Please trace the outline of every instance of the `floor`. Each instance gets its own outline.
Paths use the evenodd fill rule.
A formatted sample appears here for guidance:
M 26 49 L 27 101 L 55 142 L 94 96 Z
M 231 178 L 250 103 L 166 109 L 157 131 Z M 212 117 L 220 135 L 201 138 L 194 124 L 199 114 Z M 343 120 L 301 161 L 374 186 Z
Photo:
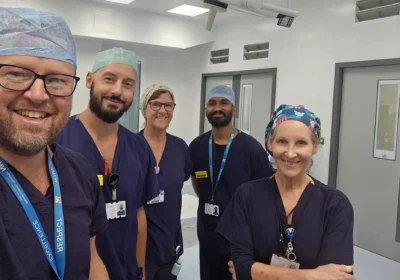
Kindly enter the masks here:
M 196 231 L 196 220 L 198 201 L 190 185 L 185 185 L 183 189 L 182 220 L 182 225 L 185 250 L 183 257 L 182 269 L 177 280 L 200 280 L 199 273 L 199 261 L 198 252 L 199 248 Z M 393 261 L 370 252 L 357 247 L 355 247 L 355 273 L 357 280 L 400 280 L 400 263 Z

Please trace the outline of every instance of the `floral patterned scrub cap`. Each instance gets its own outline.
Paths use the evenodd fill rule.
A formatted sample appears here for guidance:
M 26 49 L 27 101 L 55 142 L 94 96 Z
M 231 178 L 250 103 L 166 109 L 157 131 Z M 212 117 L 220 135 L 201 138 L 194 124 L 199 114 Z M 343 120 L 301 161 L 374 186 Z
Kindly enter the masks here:
M 266 128 L 265 137 L 266 142 L 276 127 L 283 122 L 287 120 L 297 120 L 305 124 L 311 131 L 315 136 L 319 138 L 321 133 L 321 122 L 319 118 L 315 116 L 315 114 L 307 109 L 301 105 L 293 106 L 295 105 L 288 105 L 284 104 L 279 106 L 273 114 L 271 119 Z M 268 149 L 267 147 L 268 153 L 273 154 Z

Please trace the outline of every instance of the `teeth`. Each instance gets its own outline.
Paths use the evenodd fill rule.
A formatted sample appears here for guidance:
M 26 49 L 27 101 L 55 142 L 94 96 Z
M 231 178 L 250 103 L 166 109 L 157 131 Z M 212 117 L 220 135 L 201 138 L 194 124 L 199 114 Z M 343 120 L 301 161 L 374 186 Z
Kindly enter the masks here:
M 17 114 L 27 117 L 37 119 L 45 118 L 47 115 L 47 113 L 43 112 L 38 112 L 22 110 L 19 110 L 15 112 L 19 113 Z
M 291 166 L 296 164 L 299 162 L 285 161 L 284 160 L 285 164 L 286 164 Z

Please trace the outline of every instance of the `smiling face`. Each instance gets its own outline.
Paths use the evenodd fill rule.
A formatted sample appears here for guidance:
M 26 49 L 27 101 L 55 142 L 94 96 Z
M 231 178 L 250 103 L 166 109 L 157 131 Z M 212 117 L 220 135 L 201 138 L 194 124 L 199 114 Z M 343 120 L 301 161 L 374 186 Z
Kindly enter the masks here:
M 231 122 L 232 118 L 235 113 L 235 108 L 229 100 L 225 98 L 216 97 L 211 99 L 210 99 L 207 104 L 206 111 L 206 116 L 209 122 L 212 126 L 217 128 L 220 127 L 225 127 Z
M 29 156 L 34 155 L 41 151 L 49 142 L 55 138 L 65 125 L 71 112 L 72 102 L 72 96 L 66 97 L 58 97 L 47 94 L 42 80 L 37 79 L 30 89 L 23 91 L 13 91 L 0 87 L 0 145 L 1 147 L 21 156 Z M 71 64 L 57 60 L 27 56 L 0 56 L 0 64 L 8 64 L 26 68 L 35 72 L 43 75 L 51 73 L 75 75 L 75 68 Z M 0 75 L 14 77 L 22 74 L 13 70 L 13 72 L 2 73 L 0 70 Z
M 172 96 L 169 92 L 161 90 L 162 91 L 156 91 L 149 100 L 145 112 L 146 126 L 151 126 L 156 129 L 162 130 L 166 130 L 172 120 L 175 105 Z
M 94 73 L 88 73 L 86 80 L 87 87 L 90 88 L 90 98 L 89 107 L 92 112 L 96 114 L 98 118 L 108 123 L 116 123 L 122 115 L 129 109 L 133 101 L 135 91 L 137 76 L 136 70 L 131 66 L 124 64 L 115 63 L 104 66 Z
M 278 125 L 267 143 L 269 149 L 273 154 L 273 156 L 278 172 L 288 178 L 294 178 L 304 176 L 307 172 L 307 168 L 312 157 L 312 156 L 318 152 L 318 147 L 317 140 L 313 138 L 311 131 L 306 125 L 299 121 L 295 120 L 287 120 Z

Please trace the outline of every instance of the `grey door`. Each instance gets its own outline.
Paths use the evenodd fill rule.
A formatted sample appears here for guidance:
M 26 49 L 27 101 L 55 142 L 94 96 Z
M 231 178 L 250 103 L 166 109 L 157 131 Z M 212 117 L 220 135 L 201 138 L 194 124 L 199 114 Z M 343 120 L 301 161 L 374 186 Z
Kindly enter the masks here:
M 227 85 L 232 87 L 233 81 L 233 76 L 221 76 L 219 77 L 208 77 L 206 81 L 206 96 L 209 91 L 212 88 L 219 85 Z M 212 127 L 208 121 L 207 117 L 204 115 L 205 120 L 204 121 L 204 132 L 210 131 Z M 206 106 L 206 104 L 201 104 L 201 106 Z
M 340 131 L 337 182 L 337 188 L 342 191 L 349 197 L 355 212 L 355 230 L 354 235 L 355 245 L 389 258 L 400 262 L 399 188 L 400 168 L 400 159 L 399 146 L 394 160 L 374 158 L 375 134 L 375 128 L 378 98 L 378 80 L 387 79 L 400 79 L 400 66 L 384 66 L 382 67 L 350 68 L 344 70 L 343 81 L 343 92 Z M 398 109 L 399 104 L 395 102 L 392 107 Z M 378 102 L 378 109 L 382 110 L 382 104 Z M 391 112 L 396 116 L 399 112 Z M 397 136 L 397 146 L 399 141 Z
M 242 75 L 240 75 L 240 88 L 239 103 L 237 106 L 237 112 L 236 125 L 238 128 L 251 135 L 256 139 L 264 146 L 265 140 L 265 128 L 270 119 L 271 115 L 272 90 L 273 82 L 273 75 L 269 73 Z

